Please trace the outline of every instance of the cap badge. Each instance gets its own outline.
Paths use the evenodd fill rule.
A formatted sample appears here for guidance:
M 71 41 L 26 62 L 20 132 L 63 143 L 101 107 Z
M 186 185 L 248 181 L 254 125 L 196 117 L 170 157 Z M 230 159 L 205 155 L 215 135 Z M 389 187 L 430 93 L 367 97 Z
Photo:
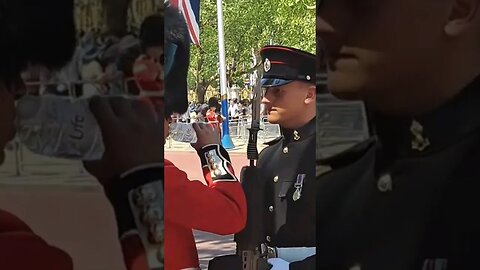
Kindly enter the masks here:
M 293 132 L 294 137 L 292 138 L 296 141 L 300 140 L 299 132 L 296 130 Z
M 264 71 L 266 72 L 270 71 L 271 67 L 271 63 L 269 59 L 267 57 L 264 62 Z
M 423 127 L 419 122 L 414 120 L 411 124 L 410 130 L 413 136 L 411 143 L 411 147 L 413 150 L 417 150 L 421 152 L 423 151 L 430 146 L 430 140 L 423 135 L 424 128 Z

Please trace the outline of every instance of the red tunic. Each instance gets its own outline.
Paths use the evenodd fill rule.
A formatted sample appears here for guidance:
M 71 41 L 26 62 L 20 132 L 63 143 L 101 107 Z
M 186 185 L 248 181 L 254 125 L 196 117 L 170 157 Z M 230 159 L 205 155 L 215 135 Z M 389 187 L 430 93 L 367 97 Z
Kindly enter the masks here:
M 142 55 L 137 58 L 134 64 L 133 69 L 133 74 L 138 87 L 143 95 L 147 95 L 152 94 L 156 95 L 163 94 L 164 89 L 162 69 L 161 65 L 146 55 Z
M 43 270 L 73 270 L 73 262 L 70 256 L 61 250 L 51 246 L 38 236 L 21 220 L 15 216 L 0 209 L 0 261 L 1 269 L 30 270 L 34 269 Z
M 220 125 L 223 121 L 223 120 L 222 116 L 218 114 L 214 111 L 210 109 L 209 109 L 206 114 L 206 118 L 209 124 L 210 124 L 213 126 L 218 128 L 221 136 L 221 129 Z
M 134 64 L 133 69 L 133 73 L 135 81 L 140 91 L 140 98 L 150 100 L 154 106 L 157 115 L 161 116 L 164 108 L 163 107 L 164 83 L 163 79 L 162 68 L 160 64 L 156 62 L 151 58 L 146 55 L 142 55 L 137 58 Z
M 186 174 L 169 161 L 165 160 L 165 256 L 165 269 L 176 270 L 187 268 L 199 268 L 198 256 L 192 229 L 205 231 L 223 235 L 233 234 L 243 229 L 246 221 L 246 202 L 242 187 L 239 181 L 213 181 L 209 169 L 204 166 L 203 170 L 207 186 L 199 181 L 190 181 Z M 231 165 L 229 169 L 233 172 Z
M 51 246 L 31 230 L 29 226 L 17 217 L 5 211 L 0 210 L 0 269 L 23 270 L 74 270 L 72 258 L 65 252 L 55 247 Z M 121 242 L 125 263 L 128 270 L 149 270 L 145 254 L 144 249 L 138 236 L 133 236 L 125 239 Z

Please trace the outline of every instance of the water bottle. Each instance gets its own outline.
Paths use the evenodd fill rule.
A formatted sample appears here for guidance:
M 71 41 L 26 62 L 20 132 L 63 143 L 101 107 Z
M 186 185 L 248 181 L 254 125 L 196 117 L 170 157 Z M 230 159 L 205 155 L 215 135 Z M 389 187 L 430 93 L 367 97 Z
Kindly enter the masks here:
M 179 142 L 191 143 L 195 143 L 197 142 L 197 138 L 196 133 L 191 123 L 174 122 L 176 123 L 171 123 L 169 126 L 169 134 L 172 139 Z
M 90 112 L 89 105 L 89 99 L 72 99 L 68 97 L 52 96 L 25 96 L 17 102 L 16 106 L 17 110 L 17 117 L 16 121 L 17 131 L 17 136 L 23 145 L 34 153 L 45 156 L 78 160 L 100 160 L 105 150 L 100 129 L 94 115 Z

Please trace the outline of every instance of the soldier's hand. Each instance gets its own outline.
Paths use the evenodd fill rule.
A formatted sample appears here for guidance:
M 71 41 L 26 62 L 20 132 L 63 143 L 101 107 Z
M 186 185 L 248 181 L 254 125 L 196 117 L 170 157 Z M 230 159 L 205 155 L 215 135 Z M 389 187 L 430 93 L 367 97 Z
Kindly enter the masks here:
M 199 150 L 203 147 L 210 144 L 220 144 L 220 131 L 218 126 L 214 126 L 209 124 L 201 123 L 194 123 L 192 124 L 197 136 L 197 142 L 192 144 L 191 144 L 197 151 Z
M 105 151 L 101 160 L 90 162 L 84 162 L 85 169 L 93 175 L 103 184 L 107 181 L 135 167 L 147 164 L 163 162 L 163 130 L 158 123 L 157 119 L 164 119 L 156 116 L 152 104 L 143 101 L 118 97 L 93 97 L 90 103 L 90 108 L 99 123 L 105 147 Z

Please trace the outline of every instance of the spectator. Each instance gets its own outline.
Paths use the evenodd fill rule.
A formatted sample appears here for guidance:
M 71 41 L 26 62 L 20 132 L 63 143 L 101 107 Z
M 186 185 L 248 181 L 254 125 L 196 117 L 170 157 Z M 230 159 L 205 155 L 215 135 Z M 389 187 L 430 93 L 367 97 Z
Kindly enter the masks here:
M 228 110 L 228 114 L 231 120 L 239 118 L 238 117 L 239 108 L 237 103 L 237 99 L 232 99 L 234 100 L 230 100 L 230 102 Z

